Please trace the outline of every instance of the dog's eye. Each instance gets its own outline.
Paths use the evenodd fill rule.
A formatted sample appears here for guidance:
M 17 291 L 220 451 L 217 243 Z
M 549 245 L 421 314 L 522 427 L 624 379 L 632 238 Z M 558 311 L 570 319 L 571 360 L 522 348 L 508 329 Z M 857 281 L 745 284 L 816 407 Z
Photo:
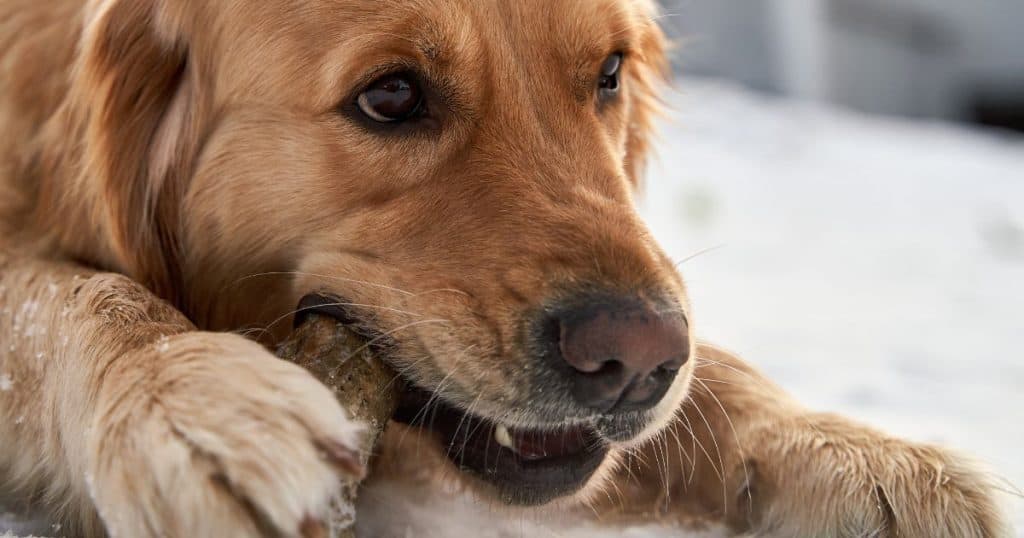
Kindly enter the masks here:
M 623 58 L 622 53 L 615 53 L 608 57 L 603 63 L 598 83 L 598 88 L 599 96 L 603 99 L 607 99 L 617 94 L 620 88 L 620 74 Z
M 357 98 L 357 106 L 366 116 L 375 121 L 383 123 L 390 123 L 404 121 L 422 114 L 423 100 L 423 95 L 420 88 L 411 76 L 402 74 L 384 76 L 370 84 Z

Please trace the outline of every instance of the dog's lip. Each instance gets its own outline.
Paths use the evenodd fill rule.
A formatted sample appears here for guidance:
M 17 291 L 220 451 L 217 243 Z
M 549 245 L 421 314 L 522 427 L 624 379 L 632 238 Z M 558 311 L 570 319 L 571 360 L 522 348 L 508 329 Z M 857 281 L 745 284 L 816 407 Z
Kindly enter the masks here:
M 505 501 L 516 504 L 541 504 L 579 490 L 600 466 L 610 449 L 610 444 L 587 422 L 538 428 L 525 428 L 502 424 L 489 418 L 470 413 L 425 390 L 411 387 L 403 395 L 402 401 L 393 419 L 398 422 L 426 430 L 437 436 L 446 455 L 459 469 L 490 483 Z
M 293 326 L 298 328 L 306 319 L 310 315 L 316 313 L 330 317 L 345 325 L 351 325 L 356 323 L 357 319 L 350 314 L 342 305 L 342 301 L 338 299 L 322 293 L 310 293 L 301 298 L 295 311 Z
M 393 419 L 399 422 L 431 430 L 444 430 L 446 425 L 440 422 L 445 418 L 442 414 L 450 415 L 463 420 L 471 420 L 488 425 L 486 433 L 498 445 L 514 454 L 518 460 L 525 464 L 575 455 L 599 446 L 603 441 L 591 423 L 576 423 L 540 426 L 523 426 L 506 423 L 466 411 L 462 406 L 454 405 L 427 391 L 406 383 L 407 388 Z

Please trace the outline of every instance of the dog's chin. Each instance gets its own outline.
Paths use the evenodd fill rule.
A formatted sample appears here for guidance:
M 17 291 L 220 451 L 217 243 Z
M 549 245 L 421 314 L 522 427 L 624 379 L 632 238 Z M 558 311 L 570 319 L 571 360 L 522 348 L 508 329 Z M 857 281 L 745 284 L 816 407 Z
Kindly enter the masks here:
M 474 478 L 506 504 L 524 506 L 538 506 L 585 491 L 617 445 L 630 443 L 645 430 L 645 424 L 636 417 L 603 418 L 544 428 L 526 428 L 500 423 L 491 419 L 470 413 L 422 390 L 413 388 L 405 391 L 395 421 L 420 429 L 435 439 L 441 451 L 458 470 Z

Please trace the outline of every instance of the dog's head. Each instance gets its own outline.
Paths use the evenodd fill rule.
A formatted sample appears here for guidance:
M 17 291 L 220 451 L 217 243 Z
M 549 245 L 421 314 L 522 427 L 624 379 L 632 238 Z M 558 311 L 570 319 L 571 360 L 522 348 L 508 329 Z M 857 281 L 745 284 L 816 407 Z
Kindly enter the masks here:
M 263 1 L 106 0 L 93 3 L 87 18 L 69 113 L 83 134 L 82 169 L 60 218 L 93 226 L 58 224 L 72 248 L 141 279 L 171 298 L 205 329 L 259 328 L 278 338 L 295 317 L 314 310 L 336 316 L 363 333 L 405 378 L 407 397 L 395 420 L 422 426 L 462 469 L 512 503 L 537 504 L 584 489 L 611 453 L 643 440 L 667 424 L 686 393 L 693 366 L 687 301 L 682 281 L 634 211 L 632 193 L 642 172 L 663 64 L 662 39 L 650 0 L 367 0 Z

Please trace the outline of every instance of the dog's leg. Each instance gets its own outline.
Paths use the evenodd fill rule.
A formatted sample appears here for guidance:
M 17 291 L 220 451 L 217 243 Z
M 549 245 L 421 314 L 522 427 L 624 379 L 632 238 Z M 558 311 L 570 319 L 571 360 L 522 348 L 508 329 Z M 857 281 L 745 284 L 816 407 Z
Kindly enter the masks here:
M 642 448 L 635 457 L 624 463 L 620 483 L 626 484 L 621 497 L 632 511 L 656 511 L 669 516 L 701 517 L 726 523 L 735 530 L 760 536 L 809 537 L 880 536 L 982 538 L 1005 536 L 1008 532 L 999 513 L 992 480 L 960 457 L 938 447 L 912 443 L 889 436 L 839 416 L 807 411 L 755 370 L 731 354 L 702 345 L 690 399 L 665 434 Z
M 85 273 L 63 264 L 0 258 L 0 466 L 6 478 L 62 513 L 70 535 L 102 535 L 105 528 L 113 536 L 321 536 L 329 503 L 339 487 L 340 473 L 360 474 L 354 446 L 359 448 L 360 427 L 349 420 L 330 392 L 303 369 L 280 360 L 255 343 L 236 335 L 196 332 L 182 315 L 124 276 Z

